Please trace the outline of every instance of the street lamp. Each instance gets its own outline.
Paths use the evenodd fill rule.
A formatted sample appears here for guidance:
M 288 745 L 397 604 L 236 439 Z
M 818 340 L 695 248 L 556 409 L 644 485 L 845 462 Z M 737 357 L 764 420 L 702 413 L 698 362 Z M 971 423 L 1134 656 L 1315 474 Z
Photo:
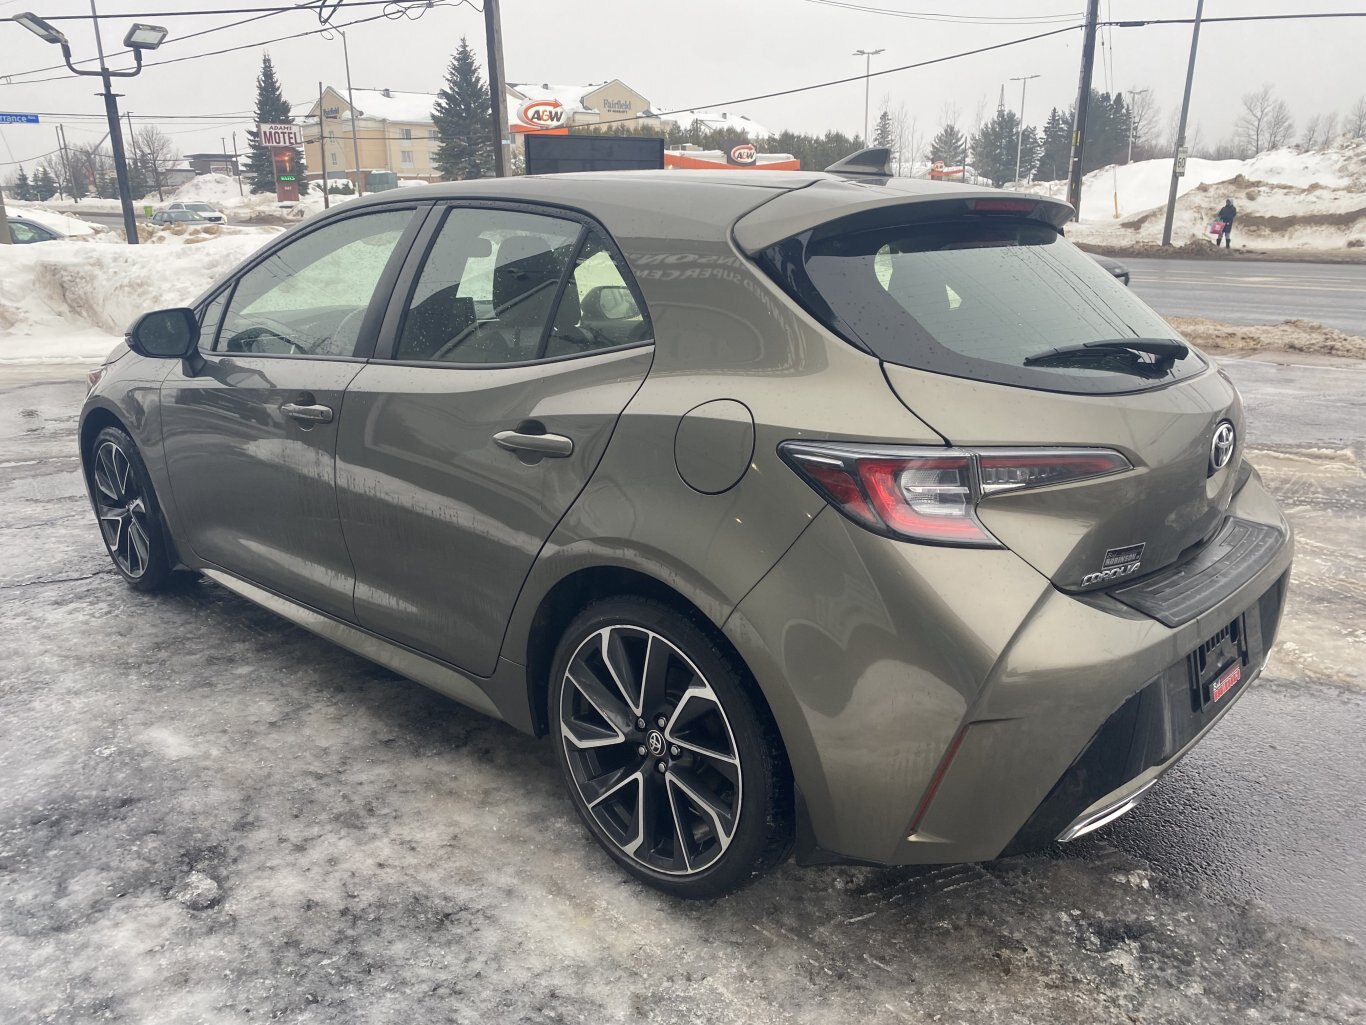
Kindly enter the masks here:
M 1017 157 L 1015 173 L 1015 180 L 1018 185 L 1020 177 L 1022 144 L 1022 136 L 1024 124 L 1024 113 L 1027 81 L 1040 77 L 1039 73 L 1027 76 L 1013 77 L 1009 81 L 1020 81 L 1022 90 L 1017 141 Z
M 869 88 L 871 69 L 871 57 L 885 51 L 880 48 L 873 50 L 855 50 L 852 55 L 858 56 L 862 55 L 866 57 L 865 66 L 865 122 L 864 147 L 870 146 L 869 104 Z
M 134 77 L 142 71 L 143 51 L 157 49 L 166 38 L 167 30 L 163 27 L 141 23 L 134 23 L 123 39 L 123 45 L 132 50 L 135 60 L 135 69 L 115 72 L 106 66 L 95 0 L 90 1 L 100 65 L 99 71 L 78 69 L 73 63 L 69 42 L 62 32 L 38 16 L 26 12 L 13 16 L 13 20 L 47 43 L 60 46 L 66 66 L 76 75 L 101 77 L 104 87 L 103 93 L 127 242 L 131 245 L 138 243 L 136 219 L 134 215 L 116 96 L 112 91 L 112 77 Z

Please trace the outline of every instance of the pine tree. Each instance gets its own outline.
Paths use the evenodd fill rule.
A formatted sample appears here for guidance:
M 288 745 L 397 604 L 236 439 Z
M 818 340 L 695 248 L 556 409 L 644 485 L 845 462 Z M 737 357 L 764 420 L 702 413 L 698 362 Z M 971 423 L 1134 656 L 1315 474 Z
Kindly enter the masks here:
M 32 188 L 31 183 L 21 163 L 14 187 L 14 194 L 16 199 L 24 201 L 33 199 Z
M 276 124 L 293 123 L 289 104 L 283 95 L 269 54 L 264 54 L 262 62 L 262 70 L 257 79 L 257 92 L 255 119 L 257 123 Z M 247 135 L 250 154 L 245 171 L 253 193 L 267 193 L 275 191 L 276 187 L 271 148 L 261 145 L 258 131 L 248 130 Z M 305 190 L 303 152 L 295 147 L 295 162 L 301 194 Z
M 433 110 L 433 121 L 440 140 L 434 163 L 437 170 L 447 180 L 470 179 L 492 174 L 494 166 L 491 96 L 466 38 L 462 37 L 448 67 L 445 84 L 438 94 Z
M 929 155 L 932 162 L 941 161 L 950 166 L 957 166 L 966 162 L 967 156 L 967 140 L 963 133 L 954 124 L 944 124 L 931 141 Z
M 890 113 L 884 110 L 879 116 L 874 133 L 873 146 L 889 148 L 893 145 L 893 132 L 892 119 Z
M 33 188 L 34 198 L 40 201 L 46 201 L 56 194 L 57 190 L 55 180 L 46 167 L 40 167 L 35 180 Z
M 1060 181 L 1067 176 L 1070 162 L 1071 130 L 1071 120 L 1065 118 L 1055 106 L 1050 112 L 1044 126 L 1041 143 L 1041 150 L 1037 167 L 1037 176 L 1041 181 Z

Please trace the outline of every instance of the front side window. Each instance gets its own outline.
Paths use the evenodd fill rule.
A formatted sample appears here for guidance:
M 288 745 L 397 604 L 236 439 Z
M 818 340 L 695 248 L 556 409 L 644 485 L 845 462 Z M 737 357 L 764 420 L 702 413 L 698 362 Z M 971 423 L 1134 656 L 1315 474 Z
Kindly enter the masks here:
M 477 364 L 526 362 L 540 357 L 552 310 L 582 230 L 577 222 L 532 213 L 486 208 L 457 208 L 449 211 L 423 266 L 406 311 L 395 355 L 398 360 Z
M 378 281 L 413 215 L 413 210 L 383 210 L 330 223 L 290 243 L 244 274 L 237 284 L 219 334 L 216 348 L 218 352 L 343 357 L 354 355 L 363 319 Z

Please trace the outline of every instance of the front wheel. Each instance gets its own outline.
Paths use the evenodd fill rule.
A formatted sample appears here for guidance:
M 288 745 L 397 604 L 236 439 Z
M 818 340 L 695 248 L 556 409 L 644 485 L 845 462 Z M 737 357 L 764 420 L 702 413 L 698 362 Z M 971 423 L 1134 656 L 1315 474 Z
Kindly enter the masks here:
M 660 602 L 625 598 L 601 601 L 584 610 L 562 637 L 552 669 L 550 703 L 559 759 L 576 810 L 598 843 L 632 875 L 665 892 L 688 898 L 712 898 L 735 889 L 784 858 L 791 848 L 791 776 L 775 729 L 734 660 L 696 623 Z
M 116 568 L 131 587 L 141 591 L 155 591 L 165 586 L 171 576 L 171 563 L 162 527 L 160 511 L 148 472 L 132 439 L 121 429 L 108 427 L 100 431 L 92 445 L 89 472 L 96 513 L 104 543 Z

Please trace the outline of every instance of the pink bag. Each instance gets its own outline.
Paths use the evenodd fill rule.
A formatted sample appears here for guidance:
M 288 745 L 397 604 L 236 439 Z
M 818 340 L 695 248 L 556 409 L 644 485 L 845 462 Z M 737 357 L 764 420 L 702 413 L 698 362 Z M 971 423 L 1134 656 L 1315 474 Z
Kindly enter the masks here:
M 1209 230 L 1209 233 L 1213 235 L 1220 235 L 1224 232 L 1225 224 L 1222 220 L 1216 220 L 1211 223 Z

